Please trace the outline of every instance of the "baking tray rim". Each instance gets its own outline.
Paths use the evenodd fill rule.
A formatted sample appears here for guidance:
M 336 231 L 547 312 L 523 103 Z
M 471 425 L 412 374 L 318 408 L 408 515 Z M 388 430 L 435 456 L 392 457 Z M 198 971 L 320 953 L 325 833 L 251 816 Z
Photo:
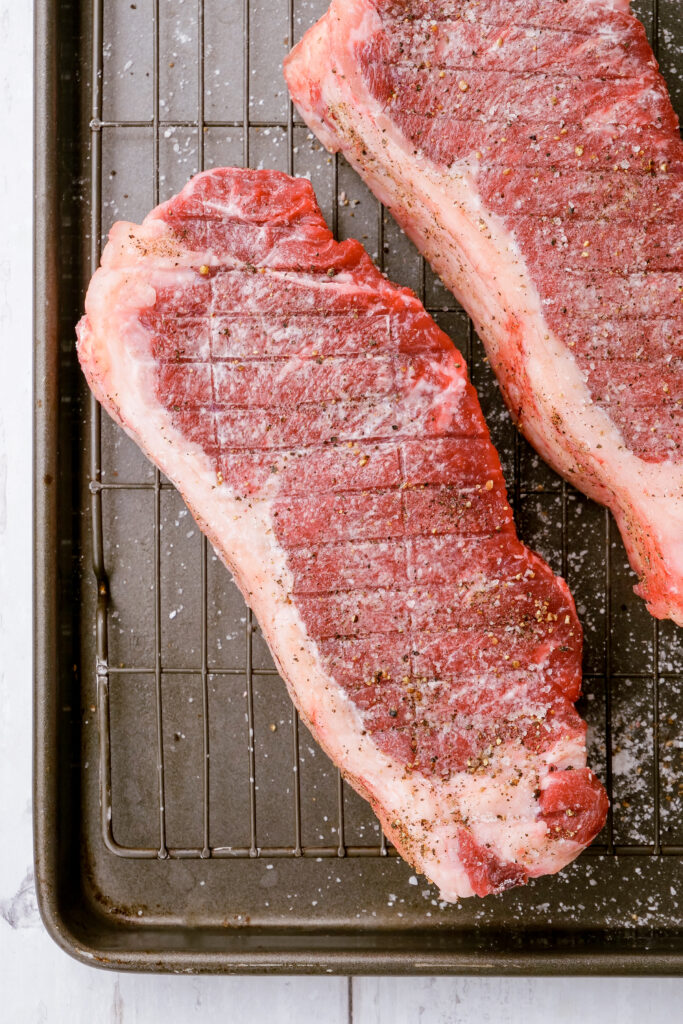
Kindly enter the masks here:
M 297 952 L 287 949 L 287 930 L 268 932 L 280 940 L 280 948 L 229 950 L 165 948 L 123 948 L 118 943 L 90 942 L 65 910 L 61 879 L 58 720 L 58 566 L 57 484 L 59 480 L 58 388 L 60 261 L 58 166 L 60 143 L 58 117 L 60 0 L 36 0 L 34 16 L 34 113 L 33 448 L 33 817 L 36 896 L 41 917 L 48 934 L 67 954 L 86 964 L 115 970 L 184 973 L 388 974 L 571 975 L 631 975 L 676 976 L 683 974 L 683 951 L 653 949 L 597 950 L 587 945 L 585 953 L 548 947 L 542 950 L 461 950 L 410 948 L 410 936 L 419 937 L 422 933 L 405 933 L 406 948 L 381 950 L 361 941 L 381 933 L 358 930 L 351 945 L 348 932 L 338 931 L 338 948 L 316 949 L 316 933 L 297 934 Z M 121 934 L 128 929 L 97 917 L 100 936 Z M 164 930 L 143 926 L 150 936 L 163 937 Z

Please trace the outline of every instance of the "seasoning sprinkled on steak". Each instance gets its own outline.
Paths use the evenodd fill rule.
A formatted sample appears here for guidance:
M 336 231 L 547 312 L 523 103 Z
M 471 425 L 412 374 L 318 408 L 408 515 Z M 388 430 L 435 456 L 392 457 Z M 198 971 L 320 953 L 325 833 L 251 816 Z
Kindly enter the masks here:
M 496 892 L 566 865 L 588 844 L 604 822 L 608 800 L 586 764 L 585 726 L 574 709 L 581 681 L 581 632 L 568 588 L 516 536 L 497 453 L 493 447 L 463 360 L 412 293 L 385 280 L 357 241 L 334 242 L 308 182 L 271 171 L 220 169 L 197 175 L 179 195 L 151 212 L 142 225 L 116 223 L 88 292 L 79 332 L 79 358 L 96 397 L 178 488 L 253 608 L 288 689 L 309 728 L 355 788 L 372 803 L 388 836 L 407 860 L 437 883 L 446 899 Z
M 310 30 L 286 60 L 285 75 L 293 98 L 309 126 L 330 150 L 341 150 L 388 208 L 475 321 L 511 412 L 527 438 L 557 471 L 615 514 L 639 587 L 653 615 L 683 624 L 683 155 L 678 122 L 644 30 L 625 0 L 334 0 L 327 15 Z

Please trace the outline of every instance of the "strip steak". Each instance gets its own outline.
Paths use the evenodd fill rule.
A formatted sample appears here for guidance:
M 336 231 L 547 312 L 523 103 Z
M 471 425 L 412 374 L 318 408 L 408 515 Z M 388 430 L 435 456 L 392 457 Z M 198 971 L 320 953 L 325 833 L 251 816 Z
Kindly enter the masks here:
M 438 884 L 445 899 L 496 892 L 566 865 L 595 835 L 604 822 L 608 799 L 586 764 L 585 726 L 572 706 L 580 691 L 581 633 L 567 585 L 517 540 L 500 466 L 462 358 L 411 292 L 386 282 L 357 241 L 334 242 L 307 181 L 272 171 L 221 169 L 199 174 L 174 198 L 152 211 L 141 225 L 116 223 L 86 296 L 86 313 L 78 328 L 80 361 L 97 399 L 176 485 L 253 609 L 301 717 L 353 786 L 371 802 L 387 835 L 408 861 Z
M 543 457 L 563 476 L 614 513 L 651 614 L 683 623 L 683 149 L 675 114 L 643 28 L 623 0 L 335 0 L 326 16 L 311 29 L 286 60 L 285 74 L 293 99 L 310 127 L 329 150 L 341 150 L 388 208 L 475 321 L 514 419 Z

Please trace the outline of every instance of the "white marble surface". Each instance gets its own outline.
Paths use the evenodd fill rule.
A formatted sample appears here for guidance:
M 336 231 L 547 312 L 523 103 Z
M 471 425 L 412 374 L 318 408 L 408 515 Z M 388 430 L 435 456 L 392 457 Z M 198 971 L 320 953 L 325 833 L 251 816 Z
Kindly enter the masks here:
M 618 1021 L 622 1024 L 656 1023 L 680 1020 L 683 982 L 662 980 L 586 979 L 417 979 L 247 978 L 139 976 L 108 973 L 74 963 L 53 944 L 42 927 L 36 907 L 31 868 L 31 581 L 31 316 L 32 14 L 29 0 L 0 0 L 0 333 L 0 647 L 0 1020 L 18 1024 L 39 1022 L 79 1024 L 142 1024 L 226 1021 L 289 1024 L 354 1022 L 358 1024 L 408 1024 L 419 1020 L 423 1024 L 517 1024 Z

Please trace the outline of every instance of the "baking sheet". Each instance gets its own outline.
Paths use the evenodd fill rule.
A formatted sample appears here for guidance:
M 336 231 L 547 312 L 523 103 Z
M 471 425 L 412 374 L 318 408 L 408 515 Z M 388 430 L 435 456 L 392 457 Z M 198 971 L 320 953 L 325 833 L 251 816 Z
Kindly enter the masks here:
M 36 475 L 36 847 L 39 896 L 47 926 L 67 950 L 89 961 L 134 969 L 424 972 L 674 972 L 681 966 L 681 748 L 683 649 L 675 626 L 655 623 L 632 592 L 634 580 L 610 516 L 558 479 L 516 434 L 467 318 L 345 162 L 326 153 L 291 111 L 279 67 L 290 46 L 327 6 L 324 0 L 172 0 L 83 4 L 42 0 L 37 4 Z M 297 720 L 262 638 L 228 574 L 202 539 L 179 496 L 89 397 L 76 363 L 73 328 L 107 229 L 115 219 L 139 220 L 201 168 L 229 164 L 273 167 L 310 177 L 324 214 L 339 238 L 358 237 L 394 281 L 411 286 L 466 355 L 507 479 L 521 537 L 569 579 L 586 633 L 585 695 L 579 708 L 590 724 L 590 762 L 610 789 L 612 808 L 606 828 L 591 849 L 559 876 L 537 880 L 522 890 L 450 906 L 387 847 L 370 808 L 346 785 Z M 682 28 L 677 0 L 634 4 L 651 33 L 657 20 L 660 59 L 680 113 L 683 97 Z

